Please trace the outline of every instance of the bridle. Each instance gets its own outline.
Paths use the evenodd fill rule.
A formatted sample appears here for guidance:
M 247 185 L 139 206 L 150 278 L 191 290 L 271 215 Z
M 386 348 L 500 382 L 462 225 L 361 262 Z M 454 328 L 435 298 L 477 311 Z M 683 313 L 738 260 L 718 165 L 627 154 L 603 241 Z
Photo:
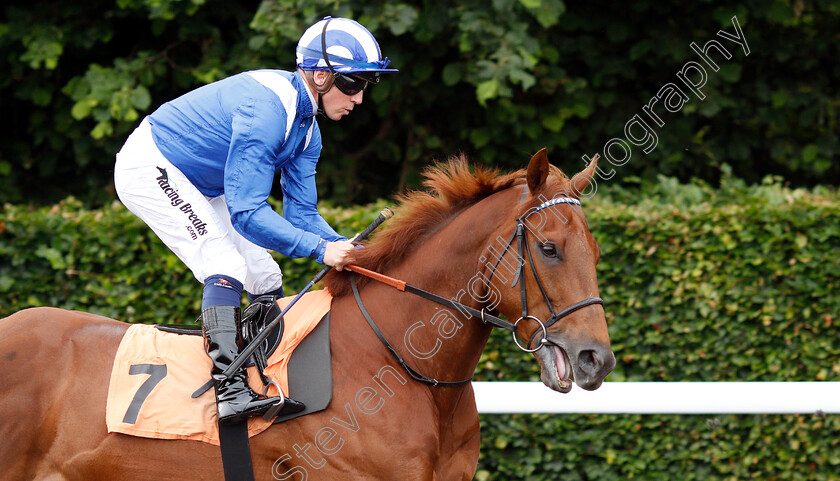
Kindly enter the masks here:
M 517 321 L 512 323 L 492 314 L 484 307 L 480 310 L 410 285 L 405 282 L 353 265 L 344 266 L 351 271 L 350 282 L 356 300 L 361 312 L 375 333 L 410 376 L 414 380 L 434 386 L 459 386 L 470 382 L 472 378 L 455 382 L 440 381 L 423 375 L 409 365 L 388 341 L 370 316 L 363 303 L 355 279 L 354 272 L 384 283 L 403 291 L 411 293 L 445 306 L 454 308 L 466 316 L 480 319 L 483 323 L 511 331 L 515 343 L 522 351 L 534 353 L 550 342 L 547 337 L 547 329 L 560 320 L 579 310 L 589 306 L 598 304 L 603 305 L 603 300 L 599 297 L 590 297 L 575 303 L 559 311 L 554 310 L 535 267 L 530 247 L 527 241 L 528 229 L 525 223 L 529 216 L 544 209 L 557 204 L 572 204 L 580 206 L 580 201 L 572 197 L 560 196 L 551 199 L 517 217 L 514 231 L 495 261 L 485 282 L 488 290 L 499 263 L 516 241 L 519 267 L 511 287 L 520 282 L 520 291 L 522 314 Z M 532 273 L 550 313 L 549 319 L 544 322 L 529 313 L 528 308 L 526 284 L 524 280 L 526 254 Z M 520 344 L 516 336 L 518 324 L 527 318 L 539 323 L 539 328 L 534 331 L 525 347 Z M 535 348 L 530 348 L 539 332 L 543 333 Z M 527 193 L 525 189 L 523 196 Z
M 549 342 L 547 338 L 547 329 L 563 318 L 583 308 L 597 304 L 603 305 L 603 300 L 599 297 L 590 297 L 575 303 L 559 311 L 555 312 L 535 267 L 530 246 L 527 241 L 527 235 L 528 229 L 525 223 L 529 216 L 551 206 L 559 204 L 571 204 L 580 206 L 580 200 L 570 197 L 562 196 L 553 198 L 544 202 L 535 208 L 530 209 L 524 214 L 516 219 L 516 227 L 512 236 L 507 242 L 493 265 L 486 282 L 489 287 L 498 265 L 516 240 L 517 246 L 517 261 L 519 269 L 512 283 L 512 287 L 520 282 L 521 317 L 512 324 L 513 339 L 519 349 L 526 352 L 535 352 Z M 545 323 L 536 317 L 528 314 L 528 307 L 526 283 L 523 278 L 525 273 L 525 256 L 526 252 L 532 274 L 551 315 Z M 532 334 L 526 347 L 521 346 L 516 336 L 516 328 L 520 322 L 526 319 L 533 320 L 539 324 L 539 328 Z M 535 338 L 540 331 L 542 331 L 542 336 L 536 348 L 530 348 Z

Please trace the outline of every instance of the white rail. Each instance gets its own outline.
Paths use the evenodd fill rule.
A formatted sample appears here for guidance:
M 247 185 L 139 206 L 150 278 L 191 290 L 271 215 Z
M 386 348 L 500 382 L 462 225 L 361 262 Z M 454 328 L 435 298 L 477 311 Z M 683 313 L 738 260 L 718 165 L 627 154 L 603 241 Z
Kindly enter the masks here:
M 539 382 L 474 382 L 478 412 L 488 414 L 525 413 L 703 414 L 787 414 L 840 413 L 840 382 L 605 382 L 597 391 L 586 391 L 575 385 L 569 394 L 556 393 Z

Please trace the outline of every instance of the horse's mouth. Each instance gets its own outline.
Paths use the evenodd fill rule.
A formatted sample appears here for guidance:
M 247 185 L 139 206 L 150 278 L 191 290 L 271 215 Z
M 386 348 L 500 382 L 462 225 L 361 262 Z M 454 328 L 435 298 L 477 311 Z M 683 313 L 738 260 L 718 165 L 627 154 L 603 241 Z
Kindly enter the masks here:
M 541 361 L 542 367 L 541 379 L 545 385 L 554 390 L 563 393 L 567 393 L 571 391 L 573 384 L 573 371 L 572 364 L 568 355 L 563 348 L 551 342 L 547 342 L 537 354 L 538 359 Z
M 570 392 L 574 383 L 584 390 L 592 391 L 599 388 L 606 377 L 615 367 L 615 356 L 608 346 L 600 346 L 593 344 L 583 344 L 587 348 L 582 349 L 579 343 L 567 343 L 561 338 L 553 338 L 548 337 L 540 350 L 534 353 L 541 368 L 541 381 L 548 387 L 555 391 L 562 393 Z
M 554 353 L 555 374 L 559 387 L 566 392 L 570 391 L 572 387 L 572 369 L 570 360 L 564 350 L 557 346 L 549 344 Z

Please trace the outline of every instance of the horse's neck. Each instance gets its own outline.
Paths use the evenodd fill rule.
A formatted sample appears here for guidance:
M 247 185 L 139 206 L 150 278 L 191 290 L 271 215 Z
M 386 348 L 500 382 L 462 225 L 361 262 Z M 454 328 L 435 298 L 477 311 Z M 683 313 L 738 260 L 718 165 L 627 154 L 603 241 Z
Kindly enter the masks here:
M 510 210 L 516 203 L 518 192 L 500 192 L 463 212 L 422 243 L 392 274 L 414 286 L 477 309 L 484 307 L 480 296 L 483 286 L 479 276 L 482 264 L 479 259 L 493 239 L 494 234 L 505 219 L 511 219 Z M 402 314 L 393 318 L 394 323 L 401 326 L 401 352 L 408 352 L 407 361 L 420 372 L 439 381 L 459 381 L 471 378 L 489 337 L 491 328 L 474 318 L 466 317 L 457 310 L 411 294 L 401 294 L 397 305 L 383 306 L 388 311 Z

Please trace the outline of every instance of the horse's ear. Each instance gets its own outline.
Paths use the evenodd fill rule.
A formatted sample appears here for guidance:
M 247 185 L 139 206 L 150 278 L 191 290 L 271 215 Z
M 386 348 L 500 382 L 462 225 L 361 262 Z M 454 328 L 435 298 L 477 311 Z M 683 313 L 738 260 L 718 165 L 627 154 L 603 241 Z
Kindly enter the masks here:
M 584 170 L 573 176 L 570 182 L 573 196 L 579 199 L 582 194 L 589 186 L 592 182 L 595 174 L 595 170 L 599 156 L 596 154 L 588 165 Z
M 537 193 L 545 184 L 549 171 L 549 163 L 547 157 L 547 148 L 543 148 L 531 158 L 526 176 L 529 191 L 533 194 Z

